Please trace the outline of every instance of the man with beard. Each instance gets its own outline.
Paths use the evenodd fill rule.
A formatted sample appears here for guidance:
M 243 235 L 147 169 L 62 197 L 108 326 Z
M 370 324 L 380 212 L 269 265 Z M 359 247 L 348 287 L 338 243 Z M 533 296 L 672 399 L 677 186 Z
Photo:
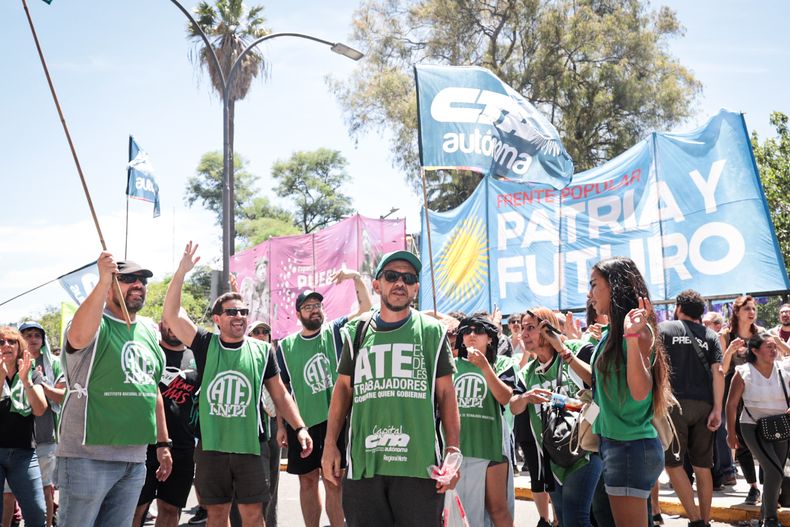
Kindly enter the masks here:
M 157 510 L 156 527 L 178 527 L 181 509 L 186 505 L 193 479 L 194 471 L 195 425 L 193 421 L 193 402 L 199 386 L 199 382 L 194 355 L 174 334 L 165 321 L 159 323 L 160 337 L 159 344 L 164 354 L 166 363 L 165 371 L 160 380 L 159 387 L 163 397 L 166 420 L 173 446 L 171 452 L 173 462 L 171 476 L 165 481 L 157 481 L 156 472 L 159 467 L 155 445 L 148 445 L 146 465 L 147 469 L 145 482 L 139 498 L 133 525 L 137 527 L 142 525 L 146 513 L 153 499 L 157 498 Z
M 790 344 L 790 304 L 782 304 L 779 309 L 779 320 L 780 324 L 770 330 L 770 333 L 780 338 L 781 342 L 776 343 L 784 346 L 781 348 L 785 355 L 787 354 L 787 345 Z
M 231 292 L 220 295 L 212 306 L 212 320 L 219 329 L 218 334 L 197 327 L 181 307 L 181 297 L 185 276 L 199 260 L 196 244 L 189 242 L 168 287 L 163 308 L 164 320 L 182 342 L 189 343 L 195 357 L 200 383 L 199 410 L 199 442 L 195 451 L 196 470 L 195 485 L 201 504 L 207 510 L 209 527 L 227 526 L 232 500 L 237 503 L 244 527 L 263 527 L 263 503 L 268 500 L 268 468 L 261 455 L 260 434 L 263 422 L 259 403 L 263 386 L 268 390 L 277 413 L 297 430 L 295 441 L 301 448 L 303 457 L 309 456 L 312 449 L 312 440 L 295 404 L 285 391 L 270 344 L 246 336 L 248 309 L 240 294 Z
M 332 483 L 339 484 L 343 475 L 341 454 L 336 445 L 350 412 L 349 451 L 349 474 L 343 485 L 343 507 L 349 527 L 407 525 L 440 526 L 445 491 L 456 486 L 458 474 L 447 486 L 429 479 L 427 467 L 441 464 L 436 408 L 442 425 L 444 450 L 459 452 L 460 417 L 452 377 L 454 366 L 444 327 L 435 319 L 410 308 L 419 290 L 420 259 L 408 251 L 397 251 L 383 256 L 376 270 L 372 289 L 381 296 L 381 310 L 374 311 L 369 321 L 360 321 L 345 328 L 343 348 L 330 407 L 322 466 L 324 477 Z
M 111 253 L 104 251 L 98 258 L 99 281 L 77 310 L 67 331 L 61 361 L 68 388 L 61 416 L 60 439 L 58 450 L 57 480 L 60 487 L 60 504 L 57 524 L 64 527 L 96 525 L 126 526 L 132 524 L 136 503 L 146 476 L 146 446 L 155 443 L 159 468 L 155 475 L 161 482 L 169 477 L 172 461 L 163 401 L 157 385 L 164 371 L 164 357 L 158 344 L 155 325 L 151 320 L 136 316 L 145 303 L 147 281 L 153 273 L 130 261 L 115 261 Z M 131 324 L 126 323 L 120 302 L 125 302 Z M 117 274 L 120 296 L 113 285 L 113 274 Z
M 339 284 L 348 279 L 353 279 L 359 306 L 358 312 L 326 324 L 322 303 L 324 298 L 320 293 L 307 289 L 297 297 L 295 305 L 297 316 L 303 329 L 281 340 L 279 345 L 278 356 L 283 381 L 290 389 L 314 441 L 313 455 L 303 459 L 299 456 L 298 446 L 295 442 L 295 431 L 289 427 L 278 426 L 278 438 L 288 449 L 288 473 L 299 475 L 300 489 L 300 501 L 304 522 L 307 527 L 318 527 L 322 508 L 318 486 L 326 425 L 333 386 L 337 376 L 337 362 L 342 346 L 340 331 L 350 318 L 354 318 L 371 309 L 372 301 L 359 272 L 342 269 L 333 275 L 332 282 Z M 344 523 L 340 485 L 329 483 L 325 478 L 326 511 L 332 527 L 342 527 Z M 336 445 L 345 453 L 345 439 L 342 433 Z

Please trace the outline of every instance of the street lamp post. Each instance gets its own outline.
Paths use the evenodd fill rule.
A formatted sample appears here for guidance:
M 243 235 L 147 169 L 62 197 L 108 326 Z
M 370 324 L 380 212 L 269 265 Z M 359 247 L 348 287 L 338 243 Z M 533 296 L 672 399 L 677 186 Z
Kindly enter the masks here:
M 205 33 L 188 10 L 183 7 L 177 0 L 170 1 L 186 16 L 197 31 L 210 53 L 211 59 L 219 73 L 223 88 L 222 92 L 223 110 L 223 159 L 222 204 L 222 267 L 220 292 L 226 291 L 229 286 L 229 260 L 234 251 L 235 233 L 233 152 L 230 142 L 230 97 L 235 77 L 242 60 L 254 47 L 263 42 L 275 38 L 288 36 L 309 40 L 330 46 L 331 51 L 347 57 L 355 61 L 361 59 L 364 55 L 360 52 L 340 42 L 332 42 L 310 35 L 294 32 L 273 33 L 258 38 L 245 48 L 236 58 L 226 77 L 214 49 Z

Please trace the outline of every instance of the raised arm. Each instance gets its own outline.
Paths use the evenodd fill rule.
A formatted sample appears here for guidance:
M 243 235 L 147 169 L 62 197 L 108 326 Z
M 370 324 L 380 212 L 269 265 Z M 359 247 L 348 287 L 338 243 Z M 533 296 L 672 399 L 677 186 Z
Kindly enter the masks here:
M 356 313 L 350 313 L 348 318 L 353 319 L 358 317 L 372 308 L 372 300 L 367 287 L 358 271 L 341 269 L 332 276 L 332 280 L 334 284 L 339 284 L 349 278 L 353 279 L 359 308 Z
M 94 339 L 98 330 L 107 297 L 111 287 L 113 274 L 118 271 L 116 263 L 111 253 L 103 251 L 98 258 L 97 263 L 99 274 L 99 280 L 97 284 L 81 304 L 75 313 L 66 335 L 66 344 L 65 349 L 67 353 L 86 348 Z
M 629 311 L 624 320 L 623 331 L 627 349 L 626 381 L 631 395 L 637 401 L 643 400 L 651 393 L 653 382 L 651 368 L 651 354 L 654 336 L 648 325 L 648 315 L 652 308 L 648 298 L 639 298 L 639 307 Z
M 163 317 L 165 322 L 171 329 L 177 338 L 188 345 L 192 343 L 197 333 L 197 327 L 191 320 L 185 310 L 181 309 L 181 299 L 183 286 L 186 274 L 191 270 L 200 259 L 196 254 L 198 246 L 190 241 L 186 246 L 180 262 L 167 289 L 163 309 Z
M 26 396 L 34 416 L 42 416 L 45 412 L 47 408 L 47 403 L 42 385 L 36 385 L 32 384 L 29 375 L 33 361 L 29 352 L 24 350 L 23 358 L 18 360 L 18 366 L 17 364 L 19 378 L 22 383 L 25 396 Z

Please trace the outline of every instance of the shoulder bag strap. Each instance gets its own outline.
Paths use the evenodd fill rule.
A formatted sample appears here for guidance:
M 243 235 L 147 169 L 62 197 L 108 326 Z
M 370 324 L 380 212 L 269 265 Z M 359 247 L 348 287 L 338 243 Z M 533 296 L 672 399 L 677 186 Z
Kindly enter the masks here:
M 698 343 L 695 335 L 690 331 L 686 321 L 681 321 L 684 328 L 685 335 L 689 337 L 692 345 L 700 362 L 703 366 L 706 373 L 709 378 L 713 378 L 710 369 L 711 365 L 709 361 L 705 356 Z

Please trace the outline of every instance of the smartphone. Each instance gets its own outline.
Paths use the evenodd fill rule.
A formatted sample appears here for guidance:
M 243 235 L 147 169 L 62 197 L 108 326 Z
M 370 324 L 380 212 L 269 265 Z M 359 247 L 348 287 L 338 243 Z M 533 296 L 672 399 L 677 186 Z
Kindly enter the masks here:
M 546 322 L 546 325 L 549 330 L 554 333 L 558 335 L 561 335 L 561 331 L 560 331 L 552 325 L 550 323 Z M 542 318 L 533 313 L 531 310 L 526 310 L 527 314 L 531 316 L 540 322 L 545 322 L 545 320 Z

